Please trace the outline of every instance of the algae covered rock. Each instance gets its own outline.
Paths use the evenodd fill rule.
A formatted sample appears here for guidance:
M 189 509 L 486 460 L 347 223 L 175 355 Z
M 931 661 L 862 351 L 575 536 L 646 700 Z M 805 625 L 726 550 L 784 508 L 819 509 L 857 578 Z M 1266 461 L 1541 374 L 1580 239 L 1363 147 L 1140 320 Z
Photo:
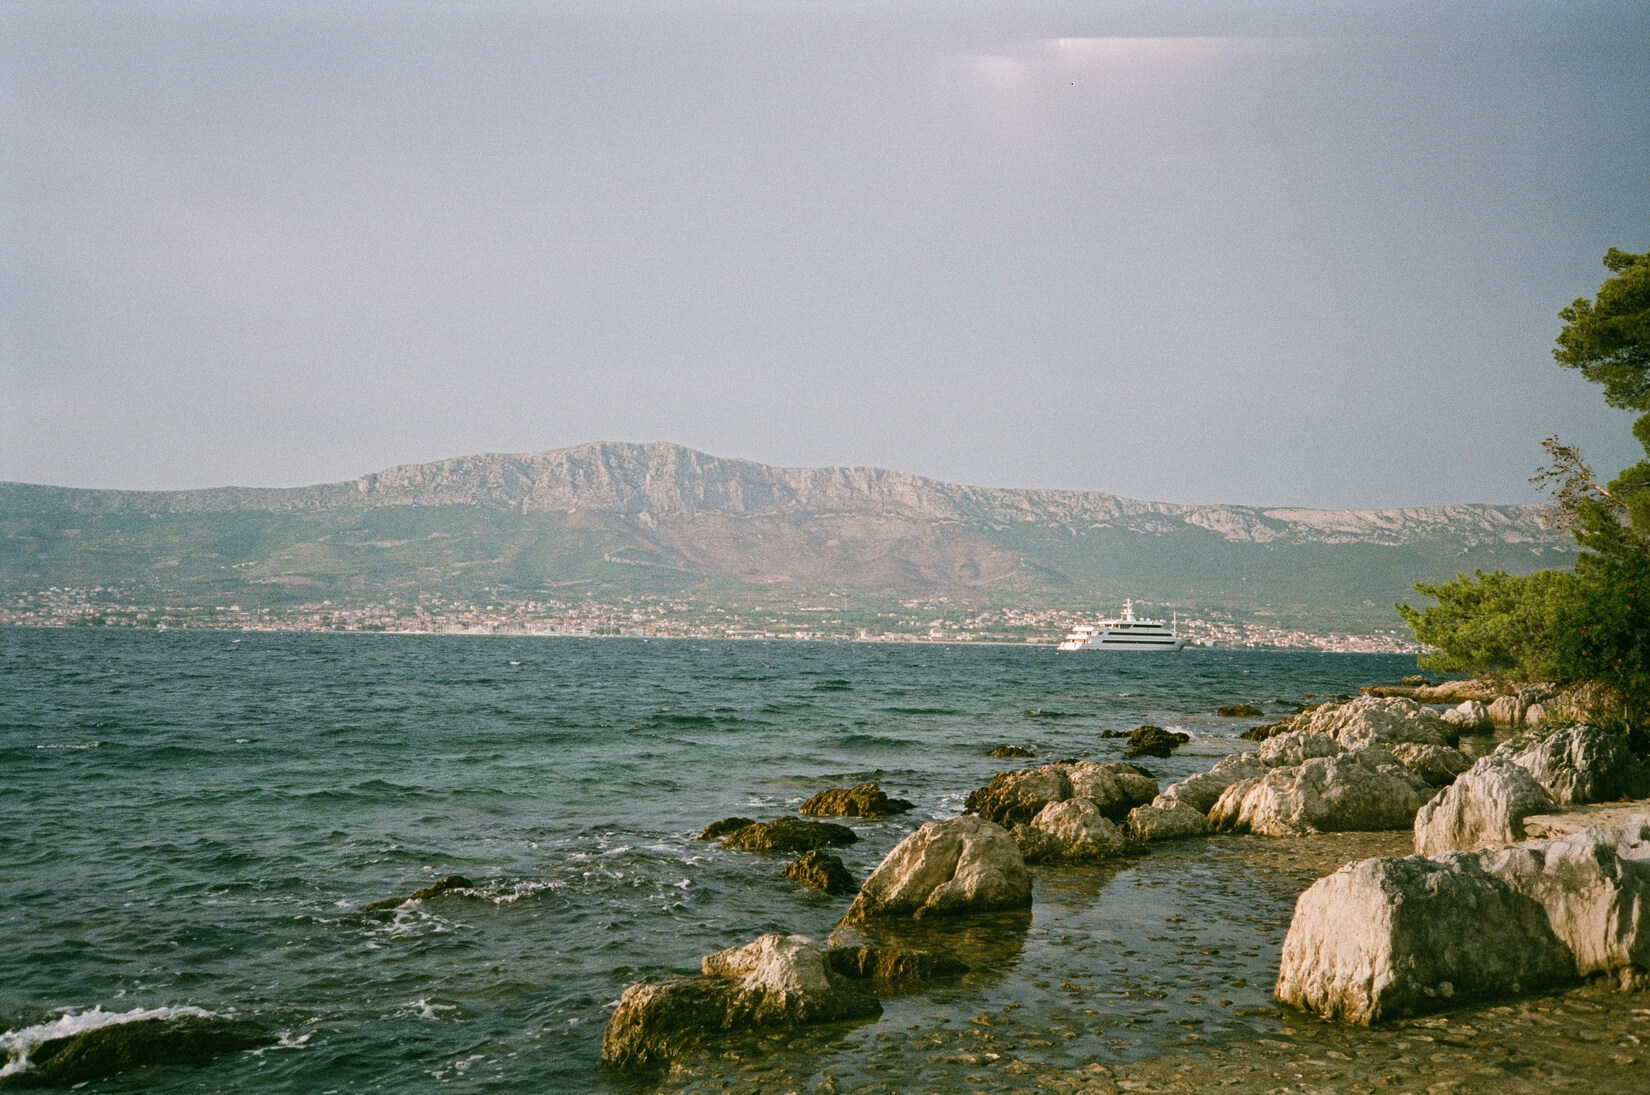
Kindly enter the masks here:
M 1456 853 L 1437 861 L 1418 857 L 1383 857 L 1352 864 L 1316 882 L 1301 895 L 1283 946 L 1276 991 L 1277 999 L 1326 1018 L 1364 1025 L 1461 1003 L 1540 990 L 1573 981 L 1577 973 L 1570 951 L 1555 934 L 1541 905 L 1485 871 L 1472 855 Z
M 1181 732 L 1169 731 L 1161 727 L 1148 725 L 1140 727 L 1129 733 L 1124 755 L 1128 757 L 1135 756 L 1151 756 L 1163 758 L 1169 757 L 1176 748 L 1190 740 L 1190 735 Z
M 843 920 L 844 924 L 884 917 L 923 918 L 930 916 L 1025 908 L 1031 904 L 1031 879 L 1018 845 L 1006 829 L 982 818 L 966 816 L 925 824 L 894 847 L 864 883 Z
M 1060 761 L 1039 767 L 1000 772 L 984 787 L 971 792 L 965 801 L 965 809 L 1005 828 L 1028 822 L 1049 803 L 1075 798 L 1090 799 L 1109 820 L 1122 821 L 1133 806 L 1148 802 L 1158 793 L 1158 782 L 1131 764 L 1110 764 L 1081 761 Z
M 1009 744 L 995 746 L 990 755 L 993 759 L 1027 758 L 1036 757 L 1036 748 Z
M 475 884 L 461 875 L 453 874 L 442 877 L 429 886 L 418 890 L 405 898 L 390 898 L 372 902 L 362 906 L 360 912 L 375 912 L 393 909 L 411 901 L 421 901 L 456 890 L 473 889 Z
M 1265 716 L 1265 712 L 1259 707 L 1245 703 L 1226 705 L 1218 707 L 1215 713 L 1218 717 L 1239 718 L 1261 718 Z
M 880 1002 L 828 968 L 824 950 L 805 936 L 768 934 L 751 943 L 704 957 L 701 978 L 638 983 L 625 990 L 603 1033 L 602 1058 L 624 1068 L 659 1067 L 713 1033 L 869 1018 L 882 1014 Z
M 694 838 L 700 840 L 715 840 L 720 839 L 743 828 L 757 824 L 754 819 L 736 816 L 718 820 L 708 825 Z
M 722 847 L 739 850 L 769 852 L 803 852 L 829 846 L 839 846 L 857 842 L 858 836 L 849 827 L 834 823 L 806 821 L 796 818 L 785 817 L 768 822 L 758 822 L 736 828 L 721 840 Z
M 970 971 L 968 965 L 952 957 L 926 950 L 872 945 L 830 947 L 826 953 L 827 963 L 832 970 L 844 977 L 877 982 L 909 982 L 959 976 Z
M 1015 826 L 1012 833 L 1027 863 L 1091 860 L 1120 854 L 1126 850 L 1127 842 L 1121 831 L 1087 798 L 1072 798 L 1045 806 L 1029 823 Z
M 1551 808 L 1553 803 L 1547 792 L 1526 769 L 1504 755 L 1493 754 L 1480 758 L 1450 785 L 1421 807 L 1414 820 L 1415 848 L 1419 854 L 1431 856 L 1452 850 L 1466 850 L 1524 840 L 1523 818 Z
M 189 1014 L 118 1021 L 39 1042 L 27 1048 L 27 1067 L 0 1078 L 0 1087 L 75 1086 L 108 1078 L 131 1069 L 149 1066 L 201 1065 L 220 1055 L 270 1045 L 277 1039 L 252 1023 L 215 1016 Z
M 857 885 L 849 871 L 838 856 L 816 850 L 807 853 L 789 865 L 784 872 L 784 877 L 829 894 L 844 894 L 856 892 Z
M 891 799 L 874 783 L 862 783 L 849 788 L 840 788 L 821 791 L 805 801 L 799 809 L 800 814 L 815 816 L 844 816 L 876 819 L 888 817 L 913 809 L 915 804 L 901 799 Z

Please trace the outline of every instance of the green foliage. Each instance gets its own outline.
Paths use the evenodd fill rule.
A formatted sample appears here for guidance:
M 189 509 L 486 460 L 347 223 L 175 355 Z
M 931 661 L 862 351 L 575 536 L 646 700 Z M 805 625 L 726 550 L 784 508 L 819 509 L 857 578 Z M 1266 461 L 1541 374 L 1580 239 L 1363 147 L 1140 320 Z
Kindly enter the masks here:
M 1623 697 L 1630 712 L 1639 715 L 1650 701 L 1650 540 L 1621 523 L 1605 505 L 1590 502 L 1583 506 L 1576 534 L 1584 549 L 1577 561 L 1577 595 L 1564 614 L 1554 643 L 1554 664 L 1562 678 L 1596 680 L 1608 685 Z
M 1522 576 L 1476 570 L 1472 577 L 1459 573 L 1453 581 L 1437 584 L 1416 584 L 1415 590 L 1439 602 L 1421 612 L 1403 603 L 1395 607 L 1421 642 L 1436 649 L 1420 658 L 1422 668 L 1443 673 L 1458 672 L 1523 680 L 1547 680 L 1558 676 L 1554 643 L 1578 588 L 1576 575 L 1551 569 Z
M 1558 313 L 1567 324 L 1558 336 L 1554 356 L 1560 365 L 1579 370 L 1588 381 L 1603 385 L 1607 404 L 1620 408 L 1650 411 L 1650 254 L 1631 254 L 1611 247 L 1604 259 L 1604 265 L 1616 274 L 1603 283 L 1594 302 L 1579 298 Z

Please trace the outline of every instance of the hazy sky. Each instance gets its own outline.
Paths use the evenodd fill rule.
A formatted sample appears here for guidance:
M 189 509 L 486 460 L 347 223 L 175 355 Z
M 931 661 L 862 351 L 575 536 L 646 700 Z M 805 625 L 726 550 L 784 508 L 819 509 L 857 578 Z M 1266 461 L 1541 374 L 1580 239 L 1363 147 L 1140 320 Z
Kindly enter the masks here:
M 1650 3 L 1224 3 L 52 4 L 11 0 L 0 22 L 0 479 L 123 488 L 301 484 L 455 454 L 548 449 L 592 440 L 669 441 L 776 464 L 875 464 L 976 484 L 1094 489 L 1159 500 L 1343 507 L 1526 499 L 1545 435 L 1579 442 L 1610 474 L 1639 455 L 1623 415 L 1550 359 L 1558 307 L 1598 288 L 1605 248 L 1650 249 Z

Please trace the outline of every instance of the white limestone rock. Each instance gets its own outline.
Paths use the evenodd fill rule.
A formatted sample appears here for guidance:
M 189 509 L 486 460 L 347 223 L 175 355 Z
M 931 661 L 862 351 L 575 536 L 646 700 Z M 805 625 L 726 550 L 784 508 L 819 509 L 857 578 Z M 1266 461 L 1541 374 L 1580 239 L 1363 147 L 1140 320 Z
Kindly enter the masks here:
M 1489 999 L 1561 985 L 1575 978 L 1575 963 L 1563 942 L 1554 934 L 1543 906 L 1484 871 L 1473 856 L 1457 853 L 1438 861 L 1417 857 L 1383 857 L 1352 864 L 1314 883 L 1299 899 L 1283 948 L 1276 990 L 1277 999 L 1327 1018 L 1363 1025 L 1479 999 Z
M 1382 747 L 1406 768 L 1433 787 L 1447 786 L 1470 767 L 1473 761 L 1464 754 L 1453 747 L 1411 742 L 1397 742 Z
M 1415 848 L 1420 855 L 1435 856 L 1451 850 L 1467 850 L 1522 841 L 1525 837 L 1523 818 L 1553 808 L 1549 794 L 1526 769 L 1504 755 L 1494 754 L 1480 758 L 1452 784 L 1421 807 L 1414 820 Z
M 1340 755 L 1348 750 L 1332 736 L 1307 730 L 1297 730 L 1272 737 L 1261 744 L 1254 754 L 1255 759 L 1268 768 L 1296 766 L 1310 759 Z
M 1650 792 L 1650 770 L 1631 752 L 1622 736 L 1586 723 L 1578 723 L 1543 736 L 1517 738 L 1502 744 L 1495 753 L 1508 756 L 1527 769 L 1548 791 L 1559 804 L 1584 804 L 1608 801 L 1624 797 L 1640 797 Z
M 980 817 L 964 816 L 925 824 L 894 847 L 864 883 L 843 919 L 843 924 L 880 917 L 914 917 L 1025 908 L 1031 904 L 1031 879 L 1019 847 L 1007 829 Z
M 1221 830 L 1280 836 L 1336 831 L 1397 829 L 1410 827 L 1420 806 L 1430 797 L 1431 788 L 1381 749 L 1370 747 L 1330 757 L 1313 758 L 1298 766 L 1273 769 L 1255 782 L 1241 781 L 1229 787 L 1211 811 L 1210 820 Z
M 1176 801 L 1165 807 L 1155 803 L 1136 807 L 1129 813 L 1124 829 L 1127 836 L 1138 842 L 1145 843 L 1187 838 L 1205 835 L 1213 831 L 1213 827 L 1205 813 L 1184 802 Z
M 1458 730 L 1428 707 L 1408 698 L 1365 696 L 1342 704 L 1322 706 L 1296 717 L 1295 730 L 1330 735 L 1348 750 L 1355 750 L 1369 745 L 1408 742 L 1442 745 L 1451 745 L 1458 735 Z
M 1073 798 L 1060 802 L 1047 804 L 1028 824 L 1014 826 L 1012 833 L 1027 863 L 1092 860 L 1122 854 L 1127 848 L 1127 841 L 1121 830 L 1102 814 L 1094 802 L 1086 798 Z
M 1152 800 L 1151 805 L 1161 809 L 1170 809 L 1178 805 L 1184 805 L 1206 816 L 1227 788 L 1238 781 L 1258 777 L 1265 774 L 1268 768 L 1251 753 L 1229 755 L 1205 772 L 1195 774 L 1166 788 Z
M 1571 950 L 1578 974 L 1616 973 L 1629 968 L 1650 969 L 1650 814 L 1645 814 L 1618 828 L 1593 827 L 1550 842 L 1533 842 L 1479 853 L 1478 858 L 1485 871 L 1542 906 L 1556 935 Z
M 1462 734 L 1479 735 L 1489 733 L 1495 728 L 1488 714 L 1488 706 L 1480 700 L 1468 700 L 1442 713 L 1441 718 L 1456 728 Z

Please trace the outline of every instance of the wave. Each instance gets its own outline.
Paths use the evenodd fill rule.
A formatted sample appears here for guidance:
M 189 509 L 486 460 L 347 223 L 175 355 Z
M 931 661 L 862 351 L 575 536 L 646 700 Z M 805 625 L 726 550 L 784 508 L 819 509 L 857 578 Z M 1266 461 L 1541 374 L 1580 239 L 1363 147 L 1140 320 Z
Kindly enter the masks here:
M 51 1040 L 69 1037 L 107 1026 L 151 1019 L 172 1019 L 182 1017 L 212 1017 L 216 1014 L 197 1007 L 185 1005 L 176 1007 L 136 1008 L 127 1012 L 104 1012 L 99 1005 L 89 1011 L 78 1013 L 67 1011 L 56 1020 L 15 1030 L 9 1030 L 0 1035 L 0 1049 L 9 1058 L 0 1069 L 0 1077 L 8 1077 L 24 1071 L 29 1067 L 29 1053 Z

